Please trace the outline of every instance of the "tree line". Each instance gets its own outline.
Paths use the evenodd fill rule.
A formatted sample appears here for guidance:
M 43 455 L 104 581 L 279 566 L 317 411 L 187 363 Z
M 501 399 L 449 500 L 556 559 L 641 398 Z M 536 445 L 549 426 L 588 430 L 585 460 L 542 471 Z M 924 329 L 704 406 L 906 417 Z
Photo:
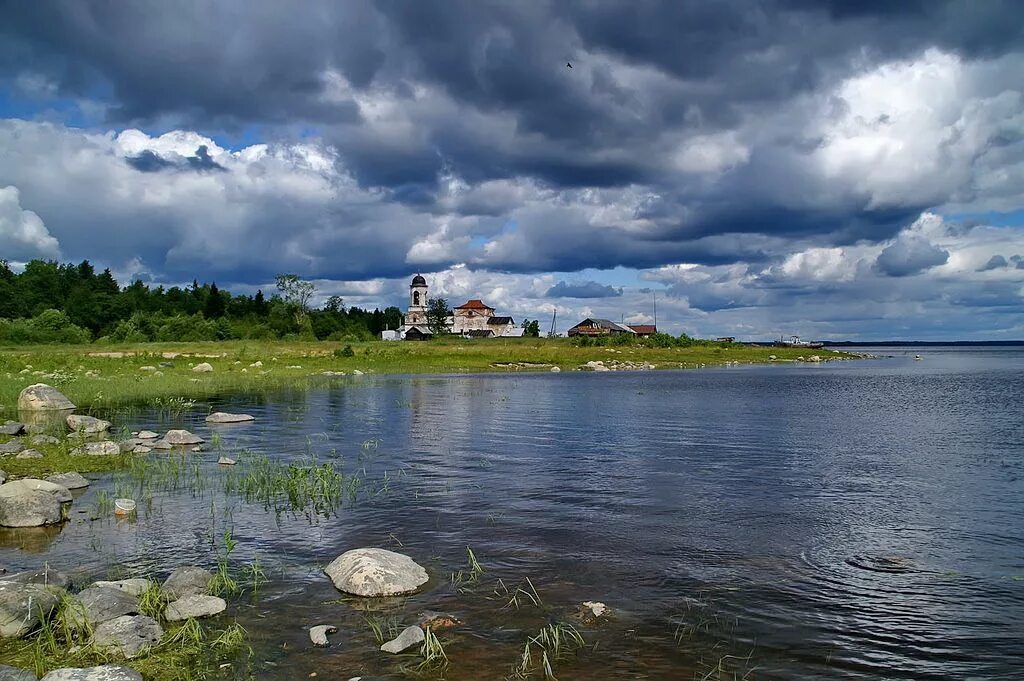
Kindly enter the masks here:
M 122 288 L 108 269 L 97 272 L 91 263 L 63 264 L 53 261 L 33 260 L 19 273 L 14 272 L 6 261 L 0 260 L 0 344 L 50 343 L 55 342 L 82 343 L 100 340 L 127 342 L 224 340 L 233 339 L 372 340 L 383 330 L 400 328 L 403 317 L 398 307 L 369 310 L 346 306 L 340 296 L 330 296 L 321 308 L 310 308 L 310 302 L 315 296 L 315 285 L 292 274 L 278 275 L 269 297 L 260 289 L 254 295 L 235 294 L 219 289 L 215 282 L 179 287 L 150 286 L 138 279 Z

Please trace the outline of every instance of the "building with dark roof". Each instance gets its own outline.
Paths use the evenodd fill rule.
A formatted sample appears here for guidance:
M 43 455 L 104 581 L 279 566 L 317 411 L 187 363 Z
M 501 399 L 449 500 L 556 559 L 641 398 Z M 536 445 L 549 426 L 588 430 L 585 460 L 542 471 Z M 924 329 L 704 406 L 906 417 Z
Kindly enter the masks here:
M 636 335 L 635 331 L 629 327 L 606 319 L 594 318 L 587 318 L 568 330 L 567 335 L 571 337 L 574 336 L 596 336 L 625 334 Z

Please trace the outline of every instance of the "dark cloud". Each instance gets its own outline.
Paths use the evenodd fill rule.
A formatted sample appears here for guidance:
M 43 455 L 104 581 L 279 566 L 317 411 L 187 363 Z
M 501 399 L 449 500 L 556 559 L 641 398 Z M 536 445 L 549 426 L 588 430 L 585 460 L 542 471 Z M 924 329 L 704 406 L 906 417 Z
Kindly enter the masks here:
M 901 277 L 917 274 L 932 267 L 946 263 L 949 258 L 949 252 L 935 245 L 920 237 L 912 236 L 902 237 L 881 251 L 875 263 L 877 268 L 880 272 L 893 277 Z
M 993 255 L 986 264 L 976 271 L 982 272 L 1007 267 L 1008 263 L 1005 257 L 1001 255 Z
M 209 171 L 225 171 L 225 168 L 213 160 L 206 145 L 200 145 L 193 156 L 184 157 L 176 156 L 172 159 L 168 159 L 149 149 L 144 150 L 136 155 L 124 157 L 125 163 L 138 171 L 150 173 L 173 168 L 180 169 L 190 169 L 198 172 Z
M 546 297 L 553 298 L 598 298 L 619 297 L 623 296 L 623 289 L 601 284 L 594 281 L 583 281 L 568 283 L 564 280 L 560 280 L 546 292 Z
M 175 166 L 172 162 L 166 160 L 156 153 L 151 150 L 145 150 L 137 155 L 125 157 L 125 162 L 135 169 L 141 172 L 156 172 Z
M 206 145 L 202 145 L 197 148 L 195 155 L 185 159 L 188 164 L 193 170 L 200 171 L 225 171 L 226 169 L 214 161 L 210 156 Z

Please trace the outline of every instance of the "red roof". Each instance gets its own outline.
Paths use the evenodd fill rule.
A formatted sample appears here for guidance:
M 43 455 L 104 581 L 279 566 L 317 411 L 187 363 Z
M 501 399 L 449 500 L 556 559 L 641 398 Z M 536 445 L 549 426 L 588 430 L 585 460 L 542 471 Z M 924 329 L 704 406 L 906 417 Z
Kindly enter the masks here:
M 488 306 L 478 299 L 471 299 L 464 304 L 454 309 L 470 309 L 491 310 L 495 309 Z
M 652 334 L 657 333 L 656 325 L 628 325 L 630 329 L 631 329 L 638 334 Z

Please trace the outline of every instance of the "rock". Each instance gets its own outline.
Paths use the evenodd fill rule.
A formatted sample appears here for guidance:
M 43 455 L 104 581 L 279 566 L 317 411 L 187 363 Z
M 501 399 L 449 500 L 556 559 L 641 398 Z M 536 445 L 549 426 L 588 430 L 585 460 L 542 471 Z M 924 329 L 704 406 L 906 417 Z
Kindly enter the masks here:
M 149 580 L 142 578 L 134 578 L 114 581 L 97 581 L 93 583 L 93 587 L 111 588 L 120 590 L 136 598 L 140 596 L 155 584 Z
M 417 588 L 428 581 L 428 576 L 424 568 L 407 556 L 384 549 L 374 548 L 362 548 L 349 551 L 339 556 L 325 568 L 325 572 L 331 579 L 338 590 L 355 595 L 371 597 L 392 596 L 414 592 Z
M 12 440 L 6 443 L 0 444 L 0 456 L 20 453 L 25 448 L 22 442 L 18 440 Z
M 138 433 L 136 437 L 141 440 L 154 440 L 159 438 L 158 433 L 151 431 L 147 430 L 143 430 Z
M 550 369 L 550 372 L 554 373 L 558 373 L 562 370 L 559 367 L 555 366 Z
M 256 362 L 250 364 L 249 367 L 252 368 L 258 368 L 263 366 L 263 365 L 262 361 L 257 360 Z
M 8 421 L 1 425 L 0 426 L 0 435 L 16 436 L 24 434 L 26 429 L 25 424 L 18 422 Z
M 43 458 L 43 454 L 37 450 L 33 449 L 25 449 L 16 455 L 15 459 Z
M 209 589 L 213 576 L 209 571 L 196 566 L 184 566 L 174 570 L 162 586 L 163 591 L 172 599 L 179 599 L 187 596 L 205 594 Z
M 141 366 L 139 370 L 143 372 L 156 372 L 157 370 L 158 369 L 154 366 L 148 365 L 145 366 Z
M 62 486 L 70 490 L 86 488 L 90 485 L 89 481 L 77 472 L 69 472 L 65 473 L 59 473 L 48 476 L 45 481 Z
M 192 371 L 198 373 L 213 372 L 213 366 L 206 362 L 195 365 L 192 369 Z
M 63 668 L 52 671 L 43 676 L 41 681 L 143 681 L 143 677 L 136 671 L 126 667 L 108 664 L 96 667 L 86 668 Z
M 53 410 L 72 410 L 77 407 L 62 393 L 49 385 L 40 383 L 29 386 L 22 390 L 19 396 L 17 405 L 19 410 L 30 411 Z
M 229 457 L 221 455 L 218 459 L 217 463 L 220 465 L 235 465 L 236 461 Z
M 183 446 L 200 444 L 204 442 L 204 439 L 195 435 L 187 430 L 169 430 L 164 438 L 164 442 L 174 446 Z
M 197 594 L 185 596 L 169 604 L 165 611 L 165 616 L 168 621 L 180 621 L 192 618 L 210 617 L 222 613 L 226 608 L 226 602 L 221 598 L 209 595 Z
M 43 480 L 32 478 L 25 478 L 0 485 L 0 498 L 15 496 L 28 491 L 43 491 L 48 493 L 55 497 L 60 503 L 69 503 L 74 499 L 68 489 L 58 484 Z
M 318 625 L 311 628 L 309 632 L 310 639 L 315 646 L 326 647 L 330 644 L 327 638 L 327 634 L 332 634 L 337 632 L 337 627 L 330 625 Z
M 35 490 L 25 492 L 16 496 L 0 497 L 0 526 L 7 527 L 35 527 L 63 522 L 64 517 L 63 510 L 60 502 L 47 492 Z M 14 483 L 5 483 L 1 488 Z
M 145 446 L 139 445 L 132 449 L 132 454 L 145 454 L 150 452 L 152 448 Z
M 237 423 L 251 421 L 255 420 L 255 417 L 247 414 L 234 414 L 222 412 L 216 412 L 209 415 L 205 420 L 209 423 L 215 423 L 219 424 L 228 423 Z
M 165 450 L 169 450 L 173 449 L 173 445 L 164 440 L 160 440 L 153 442 L 151 449 Z
M 167 361 L 161 361 L 163 362 L 159 362 L 159 367 L 164 368 L 174 368 L 175 364 L 173 362 Z
M 381 651 L 396 654 L 400 653 L 409 648 L 422 643 L 425 639 L 424 630 L 417 626 L 410 626 L 403 630 L 399 636 L 381 646 Z
M 355 376 L 360 376 L 364 375 L 364 371 L 363 373 L 362 371 L 357 369 L 353 369 L 352 374 Z
M 111 422 L 89 416 L 72 414 L 67 416 L 66 421 L 68 426 L 72 431 L 87 434 L 95 434 L 108 431 L 111 427 Z
M 111 587 L 94 586 L 86 589 L 74 596 L 70 597 L 67 605 L 64 610 L 64 615 L 69 624 L 80 629 L 87 624 L 93 626 L 124 615 L 133 615 L 139 613 L 138 598 L 120 589 Z
M 591 601 L 586 601 L 581 604 L 575 614 L 576 618 L 586 624 L 595 624 L 598 620 L 611 616 L 611 610 L 604 603 Z
M 106 440 L 95 442 L 88 442 L 70 452 L 73 455 L 106 456 L 118 455 L 122 452 L 117 442 Z
M 34 445 L 56 445 L 62 441 L 58 438 L 53 436 L 41 434 L 42 435 L 36 435 L 30 438 L 30 443 Z
M 5 481 L 6 483 L 7 476 L 6 472 L 1 470 L 0 471 L 0 485 L 2 485 Z
M 38 677 L 31 671 L 5 665 L 0 665 L 0 681 L 38 681 Z
M 417 625 L 424 629 L 429 628 L 433 631 L 437 631 L 455 628 L 462 625 L 462 622 L 457 618 L 449 614 L 433 611 L 425 611 L 419 615 Z
M 768 356 L 768 359 L 771 361 L 777 360 L 777 356 L 773 354 Z
M 60 589 L 67 589 L 70 584 L 70 580 L 66 574 L 47 566 L 40 570 L 32 572 L 24 572 L 0 577 L 0 581 L 5 582 L 13 582 L 23 584 L 34 584 L 53 587 Z
M 96 648 L 109 652 L 116 652 L 130 659 L 156 646 L 164 634 L 160 625 L 153 619 L 144 615 L 125 615 L 111 619 L 100 624 L 95 628 L 92 639 L 92 643 Z
M 62 589 L 36 584 L 26 584 L 10 581 L 2 581 L 0 585 L 0 638 L 20 638 L 33 631 L 44 620 L 48 617 L 60 601 L 62 593 Z

